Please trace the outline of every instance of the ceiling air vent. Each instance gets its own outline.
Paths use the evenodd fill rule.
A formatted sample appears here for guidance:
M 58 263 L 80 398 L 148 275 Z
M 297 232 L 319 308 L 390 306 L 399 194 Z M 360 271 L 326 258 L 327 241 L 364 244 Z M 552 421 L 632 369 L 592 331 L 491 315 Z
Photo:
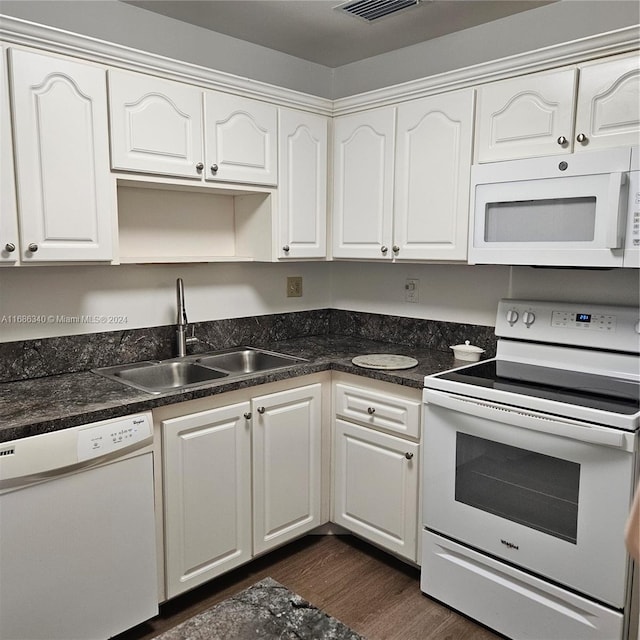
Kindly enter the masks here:
M 340 11 L 358 17 L 371 22 L 389 15 L 419 4 L 422 0 L 353 0 L 334 7 Z

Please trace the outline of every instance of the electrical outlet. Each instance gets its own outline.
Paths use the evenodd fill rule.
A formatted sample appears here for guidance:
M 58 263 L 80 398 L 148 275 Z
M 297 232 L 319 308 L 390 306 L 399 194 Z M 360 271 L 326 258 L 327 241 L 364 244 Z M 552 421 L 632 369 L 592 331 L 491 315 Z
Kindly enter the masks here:
M 413 279 L 407 278 L 405 285 L 405 302 L 410 303 L 417 303 L 419 298 L 419 279 Z
M 301 276 L 295 276 L 293 277 L 287 277 L 287 297 L 302 297 L 303 293 L 303 280 Z

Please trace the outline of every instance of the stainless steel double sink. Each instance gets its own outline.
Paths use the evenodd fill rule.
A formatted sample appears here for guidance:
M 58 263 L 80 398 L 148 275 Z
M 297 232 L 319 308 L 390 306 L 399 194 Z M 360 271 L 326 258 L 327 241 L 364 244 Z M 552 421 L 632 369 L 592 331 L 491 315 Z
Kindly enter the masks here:
M 233 378 L 245 375 L 269 371 L 304 362 L 304 359 L 292 356 L 250 347 L 241 347 L 227 350 L 159 361 L 147 361 L 130 364 L 94 369 L 93 372 L 119 382 L 153 394 L 196 387 L 224 378 Z

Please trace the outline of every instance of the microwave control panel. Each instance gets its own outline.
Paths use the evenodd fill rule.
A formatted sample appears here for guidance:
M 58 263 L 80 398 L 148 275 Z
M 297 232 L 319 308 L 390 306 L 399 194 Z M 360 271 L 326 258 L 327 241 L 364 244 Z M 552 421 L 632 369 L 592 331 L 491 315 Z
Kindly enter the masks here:
M 498 306 L 495 333 L 497 337 L 536 342 L 614 350 L 640 354 L 640 313 L 637 307 L 574 303 L 553 301 L 533 301 L 502 299 Z

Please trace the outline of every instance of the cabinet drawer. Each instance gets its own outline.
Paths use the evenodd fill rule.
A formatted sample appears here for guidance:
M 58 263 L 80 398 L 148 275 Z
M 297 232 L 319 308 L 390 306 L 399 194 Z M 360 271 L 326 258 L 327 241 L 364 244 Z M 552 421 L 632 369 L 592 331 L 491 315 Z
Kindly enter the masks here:
M 342 384 L 335 384 L 335 413 L 339 416 L 371 427 L 412 438 L 419 439 L 420 435 L 420 425 L 421 403 L 398 396 Z

